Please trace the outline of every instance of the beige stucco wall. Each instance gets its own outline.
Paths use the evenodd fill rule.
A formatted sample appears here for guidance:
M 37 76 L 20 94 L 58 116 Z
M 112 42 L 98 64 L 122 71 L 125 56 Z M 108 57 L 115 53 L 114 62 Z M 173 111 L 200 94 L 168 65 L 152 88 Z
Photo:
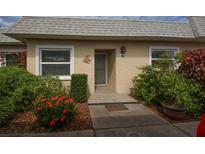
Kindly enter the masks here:
M 35 49 L 36 45 L 65 45 L 74 46 L 75 51 L 74 55 L 75 55 L 74 61 L 75 65 L 74 73 L 84 73 L 88 74 L 88 81 L 89 89 L 90 93 L 94 93 L 95 89 L 94 82 L 95 84 L 94 74 L 94 57 L 95 49 L 116 49 L 116 62 L 115 66 L 116 70 L 116 79 L 111 81 L 115 81 L 116 92 L 121 93 L 126 93 L 128 94 L 132 85 L 132 78 L 140 72 L 138 68 L 149 64 L 149 46 L 161 46 L 174 47 L 178 47 L 182 50 L 187 49 L 201 48 L 205 48 L 205 43 L 194 43 L 186 42 L 188 43 L 183 42 L 177 43 L 159 42 L 155 42 L 129 41 L 80 41 L 58 40 L 29 40 L 27 46 L 27 68 L 31 73 L 36 74 L 36 66 Z M 125 58 L 120 57 L 120 48 L 123 44 L 127 50 Z M 83 62 L 84 57 L 88 55 L 93 59 L 91 63 L 89 64 Z
M 112 51 L 108 51 L 108 85 L 109 89 L 110 89 L 115 92 L 116 92 L 116 51 L 114 50 L 110 50 Z

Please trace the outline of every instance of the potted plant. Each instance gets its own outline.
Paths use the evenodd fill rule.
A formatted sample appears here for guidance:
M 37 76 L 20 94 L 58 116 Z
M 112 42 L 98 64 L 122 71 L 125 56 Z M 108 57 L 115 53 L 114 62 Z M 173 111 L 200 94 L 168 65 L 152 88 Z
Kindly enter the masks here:
M 184 105 L 180 104 L 176 96 L 172 95 L 168 96 L 167 97 L 166 95 L 167 99 L 161 103 L 163 114 L 170 118 L 174 120 L 184 120 L 184 119 L 186 115 L 186 109 L 182 106 Z
M 178 96 L 177 85 L 181 81 L 178 75 L 175 73 L 171 71 L 166 73 L 162 76 L 161 85 L 162 83 L 162 88 L 161 93 L 163 96 L 163 100 L 161 103 L 163 114 L 164 114 L 168 117 L 174 120 L 182 120 L 184 119 L 186 114 L 186 110 L 184 107 L 184 105 Z

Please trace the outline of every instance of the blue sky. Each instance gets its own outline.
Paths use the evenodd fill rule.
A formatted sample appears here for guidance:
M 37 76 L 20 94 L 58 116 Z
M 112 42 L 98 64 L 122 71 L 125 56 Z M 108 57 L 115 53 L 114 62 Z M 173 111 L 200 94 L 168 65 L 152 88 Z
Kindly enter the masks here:
M 164 21 L 172 21 L 181 22 L 185 22 L 187 21 L 187 17 L 185 16 L 88 16 L 90 17 L 86 16 L 82 16 L 79 18 L 105 18 L 120 19 L 124 19 L 141 20 L 147 20 Z M 7 27 L 13 24 L 19 20 L 20 18 L 21 20 L 21 16 L 0 16 L 0 27 Z

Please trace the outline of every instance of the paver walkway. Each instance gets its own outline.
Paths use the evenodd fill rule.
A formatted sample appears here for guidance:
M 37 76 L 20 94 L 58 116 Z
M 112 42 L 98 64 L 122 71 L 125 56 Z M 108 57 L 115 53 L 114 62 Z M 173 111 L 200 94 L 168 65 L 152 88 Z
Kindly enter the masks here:
M 196 134 L 196 130 L 199 123 L 197 120 L 196 122 L 192 122 L 180 123 L 175 123 L 174 125 L 178 128 L 182 130 L 187 133 L 187 134 L 191 136 L 195 136 Z
M 118 128 L 136 126 L 141 126 L 157 124 L 168 124 L 168 122 L 159 116 L 152 112 L 141 104 L 124 104 L 124 106 L 128 109 L 126 110 L 111 112 L 110 112 L 106 109 L 105 105 L 90 105 L 89 107 L 92 120 L 94 129 L 114 128 Z
M 181 131 L 170 125 L 156 125 L 152 126 L 147 126 L 139 127 L 121 128 L 106 129 L 102 130 L 96 130 L 96 136 L 99 137 L 188 137 L 188 135 L 187 135 Z
M 183 123 L 171 124 L 167 121 L 150 110 L 141 104 L 122 104 L 125 106 L 126 110 L 114 111 L 109 111 L 109 109 L 105 106 L 107 105 L 89 105 L 90 112 L 93 124 L 93 126 L 95 130 L 96 136 L 101 137 L 126 137 L 130 136 L 143 137 L 182 137 L 195 136 L 195 129 L 198 123 L 198 122 Z

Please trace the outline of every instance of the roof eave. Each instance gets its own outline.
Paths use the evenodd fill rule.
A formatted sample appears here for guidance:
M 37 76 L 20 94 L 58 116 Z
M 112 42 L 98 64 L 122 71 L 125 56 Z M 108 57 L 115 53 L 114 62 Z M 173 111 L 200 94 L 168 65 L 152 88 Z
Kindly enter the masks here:
M 21 42 L 0 42 L 0 45 L 25 45 L 25 43 Z
M 189 37 L 177 37 L 157 36 L 96 36 L 76 35 L 61 35 L 43 34 L 29 34 L 9 33 L 5 33 L 5 35 L 9 36 L 18 40 L 25 42 L 28 40 L 26 39 L 62 39 L 79 40 L 148 40 L 153 41 L 151 40 L 168 41 L 192 41 L 197 38 Z

